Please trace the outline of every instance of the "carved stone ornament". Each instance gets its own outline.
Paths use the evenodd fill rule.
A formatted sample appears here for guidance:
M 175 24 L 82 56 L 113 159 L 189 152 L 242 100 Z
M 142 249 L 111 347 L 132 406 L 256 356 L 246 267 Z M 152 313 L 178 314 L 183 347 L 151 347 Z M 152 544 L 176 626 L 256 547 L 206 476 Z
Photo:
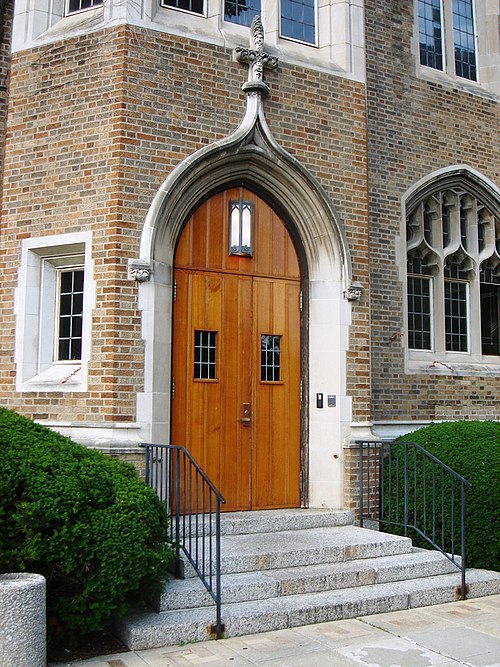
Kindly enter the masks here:
M 134 280 L 137 282 L 144 282 L 149 281 L 152 273 L 152 269 L 150 264 L 146 262 L 142 262 L 141 260 L 130 260 L 128 268 L 129 279 Z
M 260 16 L 256 15 L 252 21 L 250 41 L 250 48 L 242 47 L 236 47 L 235 52 L 237 61 L 248 64 L 249 68 L 248 82 L 245 84 L 244 89 L 248 88 L 248 84 L 257 84 L 257 87 L 268 87 L 263 81 L 264 68 L 275 70 L 278 66 L 279 62 L 278 58 L 270 55 L 264 52 L 264 31 Z
M 345 298 L 349 301 L 359 301 L 364 291 L 364 289 L 361 284 L 357 283 L 352 283 L 351 285 L 344 293 Z

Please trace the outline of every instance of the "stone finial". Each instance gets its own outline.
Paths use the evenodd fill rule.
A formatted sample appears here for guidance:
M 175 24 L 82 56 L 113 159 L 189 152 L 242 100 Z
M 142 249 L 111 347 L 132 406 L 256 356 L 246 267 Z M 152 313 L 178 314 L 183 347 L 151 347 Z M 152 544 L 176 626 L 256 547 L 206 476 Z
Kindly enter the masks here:
M 264 48 L 264 31 L 260 16 L 256 15 L 252 21 L 250 41 L 250 48 L 242 47 L 236 47 L 235 52 L 237 61 L 244 63 L 249 65 L 249 71 L 248 80 L 242 88 L 246 91 L 252 89 L 260 89 L 268 92 L 268 87 L 263 80 L 264 68 L 275 70 L 278 66 L 279 62 L 278 58 L 265 53 Z
M 149 281 L 152 273 L 152 269 L 150 264 L 142 260 L 129 260 L 128 271 L 129 279 L 138 282 L 144 282 Z

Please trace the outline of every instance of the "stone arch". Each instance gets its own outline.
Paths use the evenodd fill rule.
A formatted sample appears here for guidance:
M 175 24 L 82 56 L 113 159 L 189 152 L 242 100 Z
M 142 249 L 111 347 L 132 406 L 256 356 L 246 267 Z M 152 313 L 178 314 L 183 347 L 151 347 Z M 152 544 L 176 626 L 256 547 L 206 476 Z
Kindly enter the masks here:
M 343 433 L 351 421 L 352 411 L 346 393 L 346 358 L 351 311 L 347 300 L 360 298 L 361 286 L 351 286 L 351 264 L 348 246 L 340 219 L 322 186 L 304 166 L 275 142 L 265 122 L 259 91 L 247 93 L 247 112 L 239 128 L 229 137 L 201 149 L 178 165 L 166 179 L 158 191 L 148 212 L 141 239 L 140 258 L 130 263 L 140 274 L 139 305 L 143 315 L 143 336 L 145 343 L 145 367 L 144 392 L 138 395 L 137 415 L 142 439 L 154 442 L 167 442 L 169 437 L 171 387 L 170 387 L 172 291 L 173 260 L 177 241 L 185 223 L 200 204 L 217 192 L 236 185 L 248 187 L 270 204 L 287 224 L 296 244 L 306 282 L 307 334 L 306 403 L 307 423 L 305 427 L 309 457 L 309 470 L 317 472 L 310 475 L 308 503 L 312 506 L 337 507 L 342 505 L 342 484 L 334 467 L 335 461 L 332 457 L 332 435 L 340 457 Z M 311 396 L 325 384 L 346 409 L 331 411 L 318 417 Z M 313 442 L 316 450 L 310 450 Z

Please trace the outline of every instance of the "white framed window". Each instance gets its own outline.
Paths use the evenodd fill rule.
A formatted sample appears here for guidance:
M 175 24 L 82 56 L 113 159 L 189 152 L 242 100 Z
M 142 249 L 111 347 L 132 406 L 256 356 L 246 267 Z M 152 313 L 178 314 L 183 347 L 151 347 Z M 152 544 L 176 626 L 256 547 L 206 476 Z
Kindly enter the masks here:
M 435 362 L 477 364 L 500 364 L 500 199 L 477 187 L 477 181 L 451 172 L 449 178 L 444 177 L 414 193 L 406 205 L 406 311 L 408 355 L 414 369 L 430 368 Z
M 249 27 L 252 23 L 253 19 L 256 15 L 261 15 L 261 0 L 224 0 L 224 20 L 230 22 Z
M 27 239 L 23 240 L 22 257 L 15 303 L 16 321 L 16 349 L 17 391 L 85 391 L 87 387 L 87 366 L 90 356 L 91 315 L 94 304 L 94 284 L 92 273 L 90 233 L 85 232 L 42 238 Z
M 420 65 L 448 73 L 454 76 L 473 81 L 478 81 L 478 64 L 475 10 L 474 0 L 417 0 L 419 59 Z
M 280 0 L 280 36 L 289 39 L 299 42 L 314 45 L 317 43 L 317 33 L 316 0 Z
M 162 7 L 172 8 L 203 15 L 205 15 L 204 0 L 161 0 L 160 5 Z
M 93 8 L 99 6 L 103 4 L 103 0 L 67 0 L 66 13 L 70 14 L 84 10 Z

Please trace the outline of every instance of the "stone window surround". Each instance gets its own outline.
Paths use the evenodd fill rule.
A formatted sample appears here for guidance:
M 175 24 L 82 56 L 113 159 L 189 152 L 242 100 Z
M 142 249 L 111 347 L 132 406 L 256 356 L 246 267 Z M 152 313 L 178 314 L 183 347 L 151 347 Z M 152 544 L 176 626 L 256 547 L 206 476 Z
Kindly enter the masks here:
M 223 20 L 223 0 L 206 0 L 206 15 L 200 15 L 174 8 L 160 7 L 160 0 L 104 0 L 104 4 L 96 7 L 65 15 L 65 0 L 37 0 L 37 6 L 34 10 L 27 0 L 18 0 L 15 7 L 12 48 L 15 52 L 75 36 L 125 23 L 198 40 L 232 49 L 248 42 L 250 28 Z M 317 0 L 317 45 L 312 45 L 280 37 L 279 32 L 280 15 L 279 0 L 267 0 L 262 5 L 262 20 L 265 31 L 266 48 L 282 61 L 336 74 L 357 81 L 365 81 L 364 14 L 364 0 Z
M 465 92 L 496 98 L 500 97 L 500 44 L 498 26 L 499 15 L 498 0 L 474 0 L 474 16 L 476 39 L 476 52 L 478 72 L 478 80 L 474 81 L 456 76 L 454 62 L 452 0 L 442 0 L 443 12 L 443 21 L 444 71 L 439 70 L 420 64 L 419 43 L 418 0 L 414 0 L 414 32 L 412 40 L 412 51 L 414 55 L 416 68 L 416 74 L 418 78 L 458 89 Z
M 87 391 L 87 367 L 90 356 L 91 336 L 91 316 L 94 305 L 95 284 L 92 278 L 91 243 L 91 232 L 82 232 L 27 239 L 23 240 L 21 262 L 15 298 L 16 335 L 15 343 L 16 390 L 20 392 L 78 392 Z M 57 326 L 56 321 L 57 271 L 68 266 L 84 268 L 85 273 L 83 315 L 82 361 L 54 362 L 54 349 Z
M 487 376 L 500 374 L 500 356 L 481 355 L 477 350 L 480 349 L 479 332 L 478 327 L 470 326 L 470 334 L 473 344 L 470 352 L 454 352 L 444 350 L 444 322 L 436 322 L 436 305 L 433 306 L 433 333 L 435 340 L 442 339 L 442 349 L 424 350 L 409 349 L 407 330 L 407 295 L 406 248 L 406 212 L 409 207 L 413 208 L 413 202 L 424 200 L 433 192 L 442 191 L 461 183 L 467 183 L 468 189 L 479 199 L 483 201 L 499 215 L 500 211 L 500 189 L 494 183 L 474 169 L 466 165 L 455 165 L 437 171 L 422 179 L 409 190 L 403 198 L 402 215 L 402 230 L 398 245 L 398 263 L 400 267 L 400 278 L 403 290 L 403 310 L 405 358 L 405 371 L 409 374 Z

